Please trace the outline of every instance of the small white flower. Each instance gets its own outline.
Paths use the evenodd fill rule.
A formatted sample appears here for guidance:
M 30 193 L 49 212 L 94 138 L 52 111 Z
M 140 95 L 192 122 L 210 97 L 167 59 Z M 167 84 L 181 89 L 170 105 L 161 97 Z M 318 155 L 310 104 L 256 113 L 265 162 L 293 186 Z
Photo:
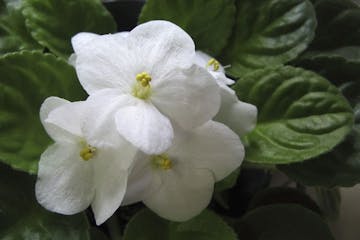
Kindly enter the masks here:
M 141 201 L 160 216 L 175 221 L 185 221 L 199 214 L 202 210 L 206 208 L 211 199 L 215 182 L 221 180 L 241 165 L 244 155 L 244 148 L 238 136 L 226 126 L 220 123 L 210 121 L 190 131 L 185 131 L 175 127 L 175 137 L 173 146 L 162 154 L 149 156 L 142 156 L 138 157 L 128 180 L 128 189 L 123 204 L 130 204 L 139 201 Z
M 98 225 L 102 223 L 113 214 L 120 205 L 125 194 L 129 169 L 136 154 L 136 149 L 124 140 L 118 138 L 114 144 L 114 148 L 108 147 L 106 148 L 98 146 L 87 139 L 83 132 L 82 126 L 85 121 L 88 107 L 87 102 L 77 102 L 71 103 L 63 99 L 55 97 L 50 97 L 41 105 L 40 115 L 41 121 L 50 137 L 55 141 L 41 156 L 39 164 L 38 179 L 36 183 L 36 196 L 39 203 L 49 210 L 63 214 L 74 214 L 83 211 L 91 204 Z
M 138 26 L 129 33 L 110 34 L 101 36 L 88 33 L 80 33 L 73 37 L 72 42 L 76 56 L 75 67 L 81 84 L 90 95 L 89 101 L 98 107 L 95 110 L 100 118 L 94 119 L 100 134 L 110 121 L 115 121 L 117 131 L 130 142 L 148 154 L 154 154 L 163 152 L 171 145 L 173 137 L 173 129 L 170 120 L 175 122 L 185 129 L 190 129 L 201 125 L 213 118 L 216 114 L 220 106 L 220 100 L 219 89 L 213 77 L 203 68 L 192 63 L 195 56 L 194 44 L 190 36 L 177 26 L 169 22 L 163 21 L 152 21 Z M 94 131 L 89 138 L 96 140 L 100 138 L 98 132 Z M 111 139 L 107 142 L 101 142 L 101 144 L 111 144 Z
M 226 77 L 225 72 L 223 67 L 217 60 L 206 54 L 200 51 L 197 51 L 195 61 L 198 65 L 206 68 L 212 75 L 216 80 L 221 89 L 220 91 L 221 97 L 221 106 L 219 111 L 215 117 L 214 120 L 224 123 L 228 126 L 240 136 L 241 136 L 252 130 L 256 124 L 257 114 L 257 110 L 256 106 L 238 100 L 235 91 L 226 85 L 230 85 L 234 83 L 234 81 Z

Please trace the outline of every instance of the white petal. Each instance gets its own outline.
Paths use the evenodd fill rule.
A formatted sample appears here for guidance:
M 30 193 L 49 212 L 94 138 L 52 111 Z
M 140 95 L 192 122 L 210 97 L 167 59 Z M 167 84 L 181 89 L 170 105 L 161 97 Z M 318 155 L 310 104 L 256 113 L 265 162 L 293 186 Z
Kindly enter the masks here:
M 128 180 L 127 190 L 125 196 L 123 200 L 122 205 L 127 205 L 142 201 L 146 196 L 146 192 L 151 192 L 150 188 L 153 180 L 153 171 L 150 159 L 150 157 L 138 151 L 133 167 L 130 172 Z
M 95 181 L 96 190 L 94 199 L 92 203 L 92 207 L 97 225 L 101 224 L 111 217 L 120 205 L 122 201 L 126 191 L 128 172 L 137 150 L 128 143 L 124 141 L 124 143 L 116 148 L 98 149 L 96 158 L 92 159 L 94 163 Z
M 48 116 L 50 112 L 59 107 L 66 104 L 70 103 L 70 102 L 64 99 L 57 97 L 55 97 L 51 96 L 53 97 L 48 97 L 42 104 L 40 108 L 40 119 L 43 124 L 44 121 Z
M 170 155 L 173 151 L 178 157 L 178 158 L 191 163 L 197 168 L 202 169 L 207 169 L 213 172 L 217 181 L 222 179 L 239 167 L 244 157 L 244 148 L 238 136 L 226 126 L 220 123 L 212 121 L 210 121 L 188 133 L 186 137 L 183 137 L 180 141 L 176 141 L 177 144 L 172 147 L 169 151 Z M 175 137 L 181 129 L 175 128 Z
M 163 113 L 179 124 L 183 128 L 188 129 L 199 126 L 213 118 L 219 110 L 220 104 L 220 97 L 219 88 L 214 79 L 206 70 L 196 65 L 192 65 L 191 68 L 184 70 L 178 69 L 170 73 L 160 82 L 153 85 L 153 94 L 151 98 L 155 106 Z
M 49 125 L 51 124 L 56 126 L 62 129 L 75 136 L 82 137 L 82 125 L 87 114 L 87 102 L 81 101 L 77 102 L 70 102 L 62 105 L 51 111 L 48 115 L 44 122 L 45 125 Z
M 77 34 L 72 39 L 74 49 L 77 57 L 75 67 L 80 82 L 84 88 L 90 95 L 98 91 L 107 88 L 117 88 L 123 92 L 127 93 L 131 92 L 131 84 L 135 82 L 136 70 L 132 70 L 134 65 L 136 65 L 136 59 L 131 58 L 139 58 L 131 53 L 131 49 L 128 49 L 126 39 L 114 36 L 110 34 L 97 36 L 88 41 L 82 41 L 82 34 Z M 78 44 L 78 42 L 86 42 L 83 44 Z
M 210 201 L 212 196 L 214 183 L 214 177 L 212 173 L 205 169 L 200 169 L 192 168 L 182 164 L 169 170 L 159 170 L 161 171 L 157 177 L 162 179 L 155 182 L 158 183 L 162 183 L 157 186 L 152 186 L 152 188 L 157 190 L 147 197 L 143 201 L 150 209 L 162 217 L 174 221 L 186 221 L 197 215 L 206 208 Z
M 214 78 L 215 78 L 217 83 L 218 83 L 219 86 L 223 87 L 227 87 L 227 85 L 231 85 L 235 83 L 235 81 L 229 78 L 227 78 L 225 74 L 221 72 L 216 72 L 212 71 L 211 73 Z
M 51 211 L 63 214 L 74 214 L 82 211 L 90 205 L 94 195 L 94 186 L 92 178 L 93 170 L 91 162 L 82 160 L 79 154 L 80 150 L 79 145 L 73 144 L 61 144 L 63 145 L 54 144 L 47 149 L 41 156 L 39 164 L 38 179 L 36 183 L 36 197 L 39 203 L 47 209 Z
M 156 21 L 150 21 L 143 24 L 139 25 L 131 31 L 127 37 L 129 44 L 129 48 L 131 48 L 138 57 L 143 56 L 141 60 L 144 67 L 148 66 L 155 82 L 157 78 L 161 78 L 162 74 L 167 72 L 171 72 L 174 67 L 188 67 L 192 59 L 195 55 L 195 46 L 193 41 L 187 33 L 178 26 L 170 22 L 158 20 Z
M 70 102 L 64 99 L 56 97 L 48 97 L 43 103 L 41 106 L 40 111 L 40 120 L 49 136 L 55 141 L 62 142 L 73 142 L 76 137 L 71 133 L 59 126 L 48 121 L 47 120 L 49 116 L 50 113 L 59 108 L 67 105 L 71 103 Z
M 218 113 L 215 117 L 215 120 L 223 123 L 230 127 L 234 131 L 240 136 L 241 136 L 249 132 L 255 127 L 257 118 L 257 110 L 256 106 L 240 101 L 236 97 L 235 93 L 230 92 L 225 89 L 222 89 L 221 94 L 221 105 L 220 109 Z
M 76 34 L 71 40 L 72 45 L 75 52 L 80 51 L 82 51 L 82 47 L 83 49 L 85 46 L 85 50 L 87 45 L 88 44 L 93 40 L 100 36 L 100 35 L 88 32 L 83 32 Z
M 126 31 L 122 31 L 124 32 L 120 32 L 112 34 L 113 36 L 117 38 L 117 37 L 121 38 L 125 38 L 128 37 L 128 36 L 130 32 Z
M 132 98 L 126 95 L 122 94 L 117 90 L 102 90 L 94 94 L 89 96 L 87 100 L 88 104 L 88 114 L 84 122 L 83 133 L 89 144 L 99 147 L 108 147 L 115 146 L 122 142 L 123 138 L 116 129 L 115 119 L 115 115 L 118 110 L 123 107 L 133 103 Z
M 148 154 L 156 154 L 164 152 L 171 145 L 173 137 L 173 130 L 170 121 L 163 115 L 150 103 L 138 100 L 135 105 L 123 107 L 118 110 L 115 116 L 116 126 L 118 131 L 124 138 L 144 152 Z

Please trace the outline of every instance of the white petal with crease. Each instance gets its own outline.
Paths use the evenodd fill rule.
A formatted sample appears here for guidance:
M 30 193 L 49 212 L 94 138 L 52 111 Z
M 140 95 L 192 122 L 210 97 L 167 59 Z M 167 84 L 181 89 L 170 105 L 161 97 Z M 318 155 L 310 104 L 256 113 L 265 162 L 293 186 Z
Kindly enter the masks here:
M 114 214 L 120 205 L 122 201 L 126 191 L 128 172 L 129 167 L 131 166 L 136 153 L 136 149 L 128 143 L 124 141 L 122 145 L 115 149 L 107 148 L 109 149 L 99 149 L 96 157 L 93 162 L 95 171 L 94 172 L 94 180 L 96 188 L 94 200 L 91 205 L 94 213 L 97 225 L 101 224 Z
M 214 79 L 206 70 L 195 65 L 190 68 L 185 70 L 178 69 L 172 73 L 164 77 L 163 81 L 154 84 L 154 92 L 152 96 L 152 100 L 159 110 L 179 124 L 182 127 L 186 129 L 190 129 L 201 125 L 213 118 L 219 110 L 220 104 L 220 97 L 219 88 Z
M 155 108 L 152 104 L 139 100 L 135 105 L 123 107 L 118 110 L 115 116 L 116 126 L 118 131 L 124 138 L 144 152 L 148 154 L 156 154 L 164 152 L 171 145 L 173 137 L 173 130 L 170 121 Z
M 240 166 L 244 157 L 244 148 L 238 136 L 225 125 L 214 121 L 211 121 L 199 127 L 188 133 L 186 137 L 180 140 L 177 145 L 170 150 L 177 153 L 183 159 L 190 162 L 194 165 L 195 168 L 206 169 L 213 172 L 217 181 L 223 179 L 238 167 Z M 181 130 L 175 127 L 175 137 Z
M 69 144 L 54 144 L 47 149 L 41 156 L 39 164 L 38 179 L 36 183 L 36 197 L 39 203 L 46 208 L 51 211 L 63 214 L 74 214 L 84 210 L 89 206 L 94 196 L 93 170 L 91 162 L 89 162 L 82 160 L 79 154 L 81 148 L 79 145 Z

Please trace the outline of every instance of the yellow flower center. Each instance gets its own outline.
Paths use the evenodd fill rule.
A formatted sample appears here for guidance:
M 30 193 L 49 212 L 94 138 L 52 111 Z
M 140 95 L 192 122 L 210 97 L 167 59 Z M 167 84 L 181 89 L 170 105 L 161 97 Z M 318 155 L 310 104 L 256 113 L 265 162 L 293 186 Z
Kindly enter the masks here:
M 167 154 L 160 154 L 162 155 L 157 155 L 152 157 L 152 161 L 155 167 L 165 170 L 171 169 L 172 167 L 172 162 Z
M 96 148 L 91 146 L 87 144 L 82 144 L 84 145 L 80 152 L 80 154 L 81 158 L 85 161 L 87 161 L 94 157 L 94 156 L 96 152 Z
M 146 72 L 142 72 L 136 75 L 136 83 L 133 88 L 132 94 L 136 97 L 142 99 L 147 99 L 150 97 L 151 93 L 151 87 L 150 83 L 152 79 L 150 75 Z
M 212 58 L 208 61 L 207 66 L 208 67 L 213 66 L 213 71 L 218 71 L 220 67 L 220 64 L 216 59 Z

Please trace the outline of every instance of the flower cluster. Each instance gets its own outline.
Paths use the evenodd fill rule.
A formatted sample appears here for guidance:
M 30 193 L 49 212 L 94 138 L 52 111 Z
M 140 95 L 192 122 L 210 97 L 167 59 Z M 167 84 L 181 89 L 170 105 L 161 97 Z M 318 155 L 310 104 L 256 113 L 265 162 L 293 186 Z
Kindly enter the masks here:
M 40 109 L 40 118 L 47 132 L 54 142 L 42 155 L 40 160 L 36 192 L 37 199 L 44 207 L 52 211 L 64 214 L 73 214 L 81 211 L 91 205 L 97 224 L 101 224 L 113 214 L 119 206 L 141 201 L 160 216 L 175 221 L 185 221 L 200 213 L 208 204 L 211 198 L 215 182 L 223 179 L 241 165 L 244 155 L 244 149 L 239 137 L 254 127 L 257 111 L 254 106 L 239 101 L 233 91 L 227 85 L 234 83 L 225 76 L 223 68 L 218 61 L 201 52 L 196 52 L 194 44 L 190 36 L 177 26 L 167 21 L 152 21 L 135 27 L 131 32 L 103 35 L 80 33 L 73 37 L 72 44 L 75 52 L 70 59 L 76 70 L 80 82 L 89 95 L 86 101 L 72 102 L 56 97 L 51 97 L 45 100 Z

